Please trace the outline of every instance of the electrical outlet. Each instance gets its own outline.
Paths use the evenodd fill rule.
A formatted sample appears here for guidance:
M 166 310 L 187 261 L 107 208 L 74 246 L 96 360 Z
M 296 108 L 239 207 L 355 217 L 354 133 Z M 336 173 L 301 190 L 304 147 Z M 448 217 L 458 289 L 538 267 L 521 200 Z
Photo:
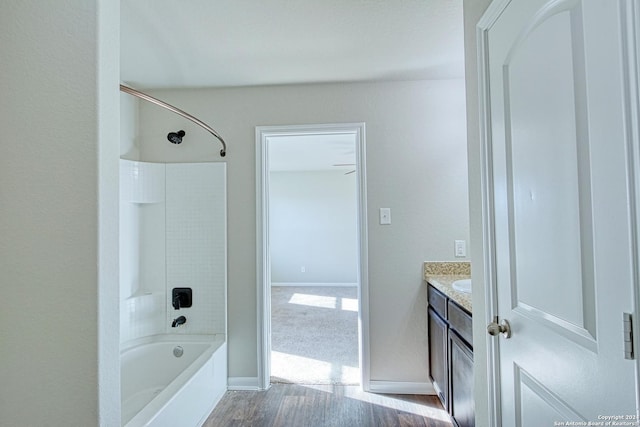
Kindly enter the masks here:
M 454 249 L 455 247 L 454 251 L 455 257 L 466 257 L 466 241 L 464 240 L 455 240 Z
M 304 273 L 306 272 L 306 268 L 305 266 L 301 266 L 300 271 L 302 272 L 300 273 Z

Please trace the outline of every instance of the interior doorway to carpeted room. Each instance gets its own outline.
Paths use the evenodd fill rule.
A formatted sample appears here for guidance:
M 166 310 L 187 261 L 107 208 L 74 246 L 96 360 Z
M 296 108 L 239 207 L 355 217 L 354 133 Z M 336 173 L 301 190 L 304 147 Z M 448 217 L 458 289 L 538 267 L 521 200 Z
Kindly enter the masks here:
M 269 138 L 269 183 L 268 200 L 271 309 L 271 383 L 360 385 L 359 346 L 358 206 L 355 142 L 354 134 L 291 135 Z

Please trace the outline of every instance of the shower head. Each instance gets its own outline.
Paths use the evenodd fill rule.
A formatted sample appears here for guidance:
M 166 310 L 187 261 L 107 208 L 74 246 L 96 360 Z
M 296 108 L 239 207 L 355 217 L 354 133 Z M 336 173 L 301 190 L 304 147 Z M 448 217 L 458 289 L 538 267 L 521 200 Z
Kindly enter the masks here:
M 177 131 L 179 132 L 170 132 L 167 136 L 167 138 L 171 143 L 176 144 L 180 144 L 182 143 L 182 139 L 185 135 L 185 131 L 181 130 Z

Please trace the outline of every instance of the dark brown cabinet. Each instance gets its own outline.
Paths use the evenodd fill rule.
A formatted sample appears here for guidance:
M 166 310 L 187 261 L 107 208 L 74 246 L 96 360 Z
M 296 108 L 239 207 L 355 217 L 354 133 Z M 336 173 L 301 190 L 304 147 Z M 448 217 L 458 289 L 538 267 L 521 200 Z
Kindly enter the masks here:
M 445 408 L 448 408 L 449 397 L 448 388 L 448 368 L 447 357 L 448 343 L 447 324 L 433 309 L 429 308 L 428 320 L 429 352 L 429 368 L 432 381 L 437 394 Z
M 459 427 L 470 427 L 475 425 L 475 415 L 473 393 L 473 353 L 471 347 L 454 331 L 449 329 L 449 346 L 452 370 L 451 368 L 450 383 L 451 394 L 450 405 L 450 413 Z
M 475 427 L 473 391 L 473 372 L 472 319 L 469 313 L 432 286 L 428 285 L 428 301 L 429 365 L 431 378 L 435 389 L 443 405 L 447 409 L 457 427 Z

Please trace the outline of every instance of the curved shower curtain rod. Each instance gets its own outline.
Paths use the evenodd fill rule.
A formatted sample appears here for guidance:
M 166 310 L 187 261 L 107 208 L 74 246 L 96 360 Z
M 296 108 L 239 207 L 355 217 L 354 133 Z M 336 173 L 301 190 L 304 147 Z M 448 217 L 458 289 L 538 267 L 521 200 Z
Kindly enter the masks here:
M 223 147 L 220 151 L 220 157 L 226 157 L 226 144 L 222 137 L 212 128 L 208 125 L 195 117 L 165 102 L 139 91 L 130 87 L 120 84 L 120 90 L 124 92 L 157 105 L 173 112 L 191 121 L 206 130 L 219 140 Z

